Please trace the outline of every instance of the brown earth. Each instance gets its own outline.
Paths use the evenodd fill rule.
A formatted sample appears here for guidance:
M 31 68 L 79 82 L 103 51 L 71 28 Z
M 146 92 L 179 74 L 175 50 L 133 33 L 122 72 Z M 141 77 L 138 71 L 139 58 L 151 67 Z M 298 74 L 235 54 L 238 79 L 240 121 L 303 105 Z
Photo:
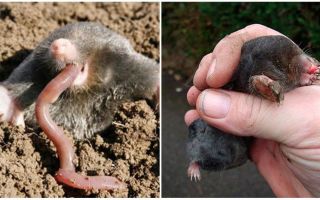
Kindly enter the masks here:
M 80 141 L 73 141 L 76 154 L 77 170 L 84 174 L 93 175 L 109 175 L 114 176 L 127 183 L 128 188 L 121 191 L 82 191 L 58 184 L 53 177 L 59 166 L 59 162 L 53 145 L 39 129 L 14 127 L 6 123 L 0 123 L 0 197 L 159 197 L 160 182 L 159 177 L 159 117 L 157 112 L 152 109 L 145 100 L 124 103 L 117 113 L 111 127 L 106 131 L 88 140 Z M 4 80 L 9 74 L 32 50 L 35 46 L 53 30 L 68 23 L 79 21 L 98 21 L 117 32 L 127 37 L 131 42 L 136 50 L 154 59 L 159 60 L 159 7 L 157 3 L 0 3 L 0 80 Z M 65 132 L 72 138 L 72 133 Z

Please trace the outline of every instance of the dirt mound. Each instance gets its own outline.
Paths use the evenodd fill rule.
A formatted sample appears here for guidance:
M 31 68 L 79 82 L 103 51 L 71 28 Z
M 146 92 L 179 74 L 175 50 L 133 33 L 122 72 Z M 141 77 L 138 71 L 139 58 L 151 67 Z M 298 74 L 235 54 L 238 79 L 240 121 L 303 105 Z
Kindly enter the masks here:
M 114 176 L 127 183 L 129 189 L 118 191 L 82 191 L 57 184 L 53 176 L 60 165 L 53 145 L 39 129 L 14 127 L 6 123 L 0 123 L 0 197 L 159 197 L 159 117 L 146 101 L 142 100 L 123 104 L 117 113 L 110 128 L 88 140 L 80 141 L 73 140 L 76 153 L 76 168 L 82 173 L 90 175 L 109 175 Z M 35 46 L 53 30 L 65 24 L 77 21 L 98 21 L 117 32 L 127 37 L 131 42 L 136 50 L 159 61 L 159 8 L 157 3 L 0 3 L 0 63 L 0 80 L 4 80 L 8 75 L 32 50 Z M 72 136 L 66 129 L 66 133 L 72 140 Z

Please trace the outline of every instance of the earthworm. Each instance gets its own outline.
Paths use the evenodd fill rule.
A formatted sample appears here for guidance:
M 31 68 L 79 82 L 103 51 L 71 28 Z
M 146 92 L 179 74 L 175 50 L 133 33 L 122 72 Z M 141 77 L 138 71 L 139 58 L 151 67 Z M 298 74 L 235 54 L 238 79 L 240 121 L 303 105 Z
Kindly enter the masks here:
M 88 189 L 108 189 L 125 188 L 126 184 L 113 177 L 107 176 L 87 176 L 76 173 L 75 168 L 73 163 L 74 153 L 71 142 L 64 134 L 63 130 L 54 123 L 49 114 L 49 105 L 55 102 L 63 91 L 70 87 L 77 76 L 80 72 L 81 68 L 75 64 L 68 64 L 55 78 L 50 81 L 42 91 L 39 96 L 36 102 L 36 106 L 35 111 L 37 120 L 40 126 L 49 139 L 53 142 L 57 150 L 58 157 L 60 162 L 60 168 L 55 176 L 56 181 L 63 183 L 74 188 L 90 190 Z

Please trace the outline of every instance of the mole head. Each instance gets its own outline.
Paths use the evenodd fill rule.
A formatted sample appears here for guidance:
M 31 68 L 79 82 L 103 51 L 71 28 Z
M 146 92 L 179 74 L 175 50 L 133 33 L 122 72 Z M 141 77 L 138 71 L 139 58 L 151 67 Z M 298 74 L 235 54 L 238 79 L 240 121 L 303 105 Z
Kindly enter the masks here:
M 71 40 L 63 38 L 59 38 L 59 39 L 54 40 L 51 44 L 49 48 L 49 55 L 52 59 L 52 62 L 54 70 L 60 71 L 68 64 L 74 64 L 81 68 L 81 70 L 74 82 L 73 85 L 76 86 L 81 86 L 86 84 L 88 80 L 89 74 L 89 59 L 82 55 L 77 46 Z
M 121 74 L 132 74 L 129 69 L 135 63 L 130 60 L 135 52 L 130 43 L 126 39 L 98 23 L 86 22 L 80 22 L 78 23 L 70 24 L 60 28 L 51 33 L 46 39 L 42 41 L 34 51 L 33 56 L 35 63 L 38 67 L 42 77 L 45 78 L 45 82 L 48 82 L 64 69 L 67 64 L 73 63 L 80 67 L 81 71 L 77 77 L 73 84 L 77 88 L 85 88 L 86 90 L 92 88 L 106 88 L 105 86 L 114 82 L 124 76 Z
M 246 162 L 247 158 L 247 147 L 245 139 L 230 135 L 210 126 L 205 122 L 201 119 L 198 119 L 189 126 L 189 140 L 187 146 L 187 152 L 191 163 L 196 163 L 203 169 L 208 170 L 212 170 L 217 171 L 227 169 L 238 166 Z

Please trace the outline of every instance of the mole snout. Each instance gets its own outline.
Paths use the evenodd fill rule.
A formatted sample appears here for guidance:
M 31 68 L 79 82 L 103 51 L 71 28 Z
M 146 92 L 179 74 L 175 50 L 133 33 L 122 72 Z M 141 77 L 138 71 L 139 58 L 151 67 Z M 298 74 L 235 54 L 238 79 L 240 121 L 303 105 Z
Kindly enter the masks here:
M 62 38 L 53 41 L 50 46 L 50 52 L 53 57 L 55 60 L 59 69 L 63 67 L 67 64 L 74 63 L 78 65 L 78 67 L 81 67 L 81 71 L 73 83 L 73 85 L 79 86 L 85 84 L 87 79 L 88 79 L 89 64 L 88 62 L 82 63 L 81 64 L 77 62 L 78 52 L 77 48 L 76 47 L 70 40 Z
M 61 38 L 53 41 L 50 46 L 50 50 L 52 57 L 60 62 L 66 63 L 74 61 L 77 57 L 77 51 L 76 47 L 70 40 L 62 38 Z

